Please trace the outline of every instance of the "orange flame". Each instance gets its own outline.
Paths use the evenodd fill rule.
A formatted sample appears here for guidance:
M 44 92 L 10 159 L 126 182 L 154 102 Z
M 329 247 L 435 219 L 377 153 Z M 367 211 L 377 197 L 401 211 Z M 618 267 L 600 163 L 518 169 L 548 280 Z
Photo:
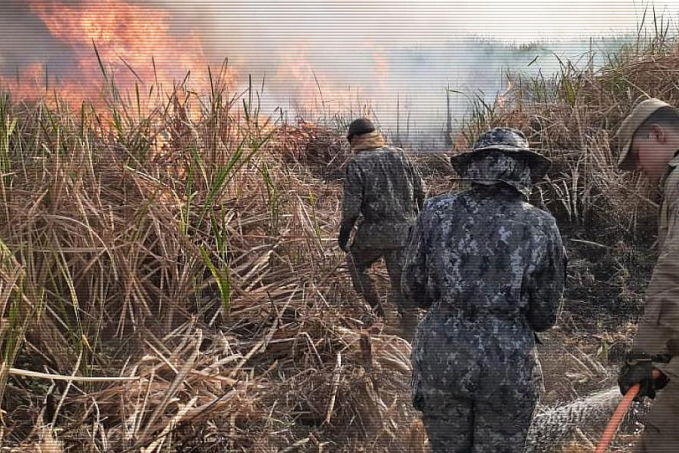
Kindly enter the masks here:
M 44 94 L 46 85 L 73 106 L 78 106 L 84 100 L 95 103 L 102 97 L 102 64 L 106 73 L 106 79 L 124 93 L 138 85 L 142 94 L 151 92 L 150 86 L 158 84 L 167 89 L 183 81 L 189 70 L 204 70 L 191 82 L 205 85 L 207 62 L 198 36 L 173 36 L 170 29 L 168 13 L 159 9 L 133 5 L 121 0 L 87 0 L 77 6 L 58 2 L 41 0 L 29 0 L 30 9 L 41 19 L 52 36 L 70 49 L 75 62 L 69 73 L 60 75 L 59 83 L 46 79 L 44 66 L 37 65 L 21 72 L 15 80 L 3 80 L 3 85 L 19 98 L 35 99 Z M 160 87 L 156 86 L 156 96 Z
M 26 0 L 31 10 L 43 23 L 53 38 L 68 49 L 68 60 L 50 64 L 60 66 L 59 73 L 44 63 L 37 63 L 20 71 L 16 77 L 0 78 L 1 89 L 11 92 L 14 99 L 33 101 L 44 97 L 50 104 L 57 98 L 64 100 L 73 109 L 78 109 L 84 100 L 99 108 L 114 100 L 113 91 L 136 106 L 138 89 L 142 109 L 146 111 L 164 100 L 163 93 L 171 93 L 174 87 L 183 82 L 189 70 L 191 75 L 187 88 L 201 94 L 208 92 L 207 59 L 200 38 L 194 33 L 177 34 L 171 25 L 171 12 L 157 7 L 133 4 L 128 0 L 83 0 L 75 4 L 60 0 Z M 342 111 L 365 115 L 370 109 L 370 102 L 357 87 L 341 86 L 328 75 L 317 72 L 307 58 L 307 49 L 303 45 L 296 50 L 287 53 L 276 74 L 275 83 L 285 88 L 296 101 L 298 113 L 310 117 Z M 385 89 L 389 65 L 380 48 L 368 42 L 365 49 L 371 53 L 379 90 Z M 237 74 L 231 68 L 220 82 L 229 89 L 235 86 Z
M 512 89 L 512 84 L 511 80 L 508 79 L 508 85 L 506 90 L 497 97 L 496 103 L 497 107 L 502 108 L 505 104 L 507 100 L 507 98 Z
M 276 75 L 276 80 L 282 83 L 293 83 L 292 89 L 297 100 L 297 109 L 304 115 L 315 115 L 320 113 L 335 112 L 343 110 L 348 111 L 354 106 L 360 103 L 360 89 L 338 88 L 326 75 L 316 72 L 313 66 L 307 59 L 306 48 L 302 46 L 286 55 Z

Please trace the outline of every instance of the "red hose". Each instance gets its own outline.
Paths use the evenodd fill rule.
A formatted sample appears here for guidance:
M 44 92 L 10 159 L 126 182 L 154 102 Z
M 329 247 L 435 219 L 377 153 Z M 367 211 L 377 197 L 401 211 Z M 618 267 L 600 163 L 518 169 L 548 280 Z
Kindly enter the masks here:
M 595 453 L 603 453 L 606 451 L 613 439 L 621 422 L 628 411 L 634 399 L 637 395 L 640 389 L 640 384 L 636 384 L 630 387 L 619 404 L 604 431 L 595 451 Z M 661 375 L 660 371 L 653 369 L 653 377 L 657 379 Z

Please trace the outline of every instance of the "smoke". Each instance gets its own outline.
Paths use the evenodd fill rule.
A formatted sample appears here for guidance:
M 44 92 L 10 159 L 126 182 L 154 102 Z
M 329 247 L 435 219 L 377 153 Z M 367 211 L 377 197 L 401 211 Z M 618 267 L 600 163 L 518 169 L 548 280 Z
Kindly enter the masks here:
M 68 53 L 68 47 L 61 44 L 51 36 L 44 24 L 30 9 L 29 5 L 23 0 L 6 0 L 0 3 L 0 70 L 4 75 L 11 74 L 25 67 L 35 63 L 45 63 L 57 60 Z
M 505 70 L 550 75 L 559 68 L 559 59 L 578 59 L 594 47 L 599 58 L 623 41 L 616 37 L 633 35 L 646 7 L 632 1 L 615 0 L 552 2 L 525 0 L 517 4 L 504 4 L 489 0 L 477 0 L 473 2 L 423 1 L 398 2 L 382 0 L 360 2 L 331 0 L 323 1 L 246 0 L 241 1 L 117 0 L 4 0 L 0 5 L 0 77 L 8 80 L 31 66 L 41 65 L 57 76 L 75 77 L 85 50 L 93 60 L 95 56 L 87 41 L 75 45 L 64 36 L 56 37 L 46 22 L 61 20 L 53 7 L 64 7 L 68 14 L 89 6 L 96 18 L 121 5 L 134 6 L 112 26 L 114 33 L 129 31 L 131 15 L 140 14 L 145 27 L 135 30 L 137 45 L 128 44 L 126 58 L 142 51 L 149 52 L 133 62 L 139 65 L 150 64 L 151 53 L 168 53 L 169 46 L 161 44 L 155 29 L 166 26 L 170 44 L 190 55 L 176 61 L 176 74 L 192 63 L 216 65 L 227 59 L 243 85 L 249 75 L 258 87 L 264 82 L 264 107 L 270 111 L 279 106 L 293 115 L 339 112 L 348 117 L 368 111 L 386 129 L 440 138 L 446 115 L 446 87 L 468 95 L 452 94 L 451 103 L 453 117 L 459 124 L 469 106 L 469 97 L 477 93 L 489 101 L 506 89 Z M 655 13 L 671 19 L 676 17 L 679 5 L 656 2 Z M 119 51 L 111 40 L 110 53 Z

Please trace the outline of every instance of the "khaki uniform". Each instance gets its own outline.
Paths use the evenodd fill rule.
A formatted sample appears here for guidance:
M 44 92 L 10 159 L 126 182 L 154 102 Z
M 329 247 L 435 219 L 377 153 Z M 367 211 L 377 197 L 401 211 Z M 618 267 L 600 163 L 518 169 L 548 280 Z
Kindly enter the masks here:
M 679 453 L 679 374 L 679 157 L 675 157 L 669 164 L 669 169 L 663 181 L 663 202 L 660 209 L 658 241 L 659 256 L 647 291 L 644 313 L 640 320 L 632 351 L 650 354 L 669 354 L 672 358 L 668 364 L 655 364 L 670 380 L 669 384 L 659 392 L 653 403 L 645 422 L 646 427 L 636 451 L 657 453 L 668 452 Z

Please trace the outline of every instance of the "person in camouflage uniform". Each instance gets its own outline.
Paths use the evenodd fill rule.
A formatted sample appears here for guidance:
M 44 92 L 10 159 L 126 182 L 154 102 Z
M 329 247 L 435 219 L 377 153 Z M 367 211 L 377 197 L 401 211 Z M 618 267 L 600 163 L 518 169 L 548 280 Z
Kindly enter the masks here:
M 360 118 L 350 124 L 347 138 L 354 153 L 346 168 L 339 246 L 347 253 L 347 263 L 354 288 L 380 315 L 384 314 L 376 288 L 368 273 L 370 266 L 381 258 L 385 260 L 391 284 L 390 301 L 398 307 L 404 336 L 409 339 L 416 325 L 415 311 L 403 309 L 400 285 L 404 248 L 407 243 L 411 229 L 423 204 L 425 196 L 424 184 L 420 175 L 401 149 L 385 145 L 385 140 L 368 119 Z M 350 233 L 360 216 L 363 216 L 353 242 L 349 247 Z
M 560 311 L 565 277 L 566 255 L 555 219 L 548 213 L 533 206 L 526 201 L 533 184 L 544 176 L 550 165 L 549 160 L 530 150 L 525 136 L 519 131 L 507 128 L 496 128 L 481 135 L 470 152 L 451 157 L 452 164 L 463 179 L 471 181 L 471 189 L 457 194 L 445 194 L 429 199 L 420 215 L 407 251 L 403 274 L 402 289 L 407 305 L 429 309 L 417 329 L 412 348 L 413 384 L 413 405 L 420 411 L 433 453 L 471 452 L 480 453 L 522 453 L 532 416 L 542 390 L 542 375 L 535 348 L 536 334 L 553 326 Z
M 618 135 L 621 150 L 619 168 L 629 171 L 641 171 L 652 181 L 660 184 L 663 196 L 659 212 L 658 247 L 659 255 L 647 290 L 643 316 L 640 318 L 633 344 L 620 371 L 618 381 L 621 393 L 625 394 L 632 385 L 640 384 L 638 398 L 658 396 L 652 405 L 644 422 L 645 428 L 635 451 L 659 453 L 679 452 L 679 344 L 679 110 L 659 99 L 648 99 L 639 103 L 621 125 Z M 654 368 L 661 372 L 659 377 L 653 377 Z

